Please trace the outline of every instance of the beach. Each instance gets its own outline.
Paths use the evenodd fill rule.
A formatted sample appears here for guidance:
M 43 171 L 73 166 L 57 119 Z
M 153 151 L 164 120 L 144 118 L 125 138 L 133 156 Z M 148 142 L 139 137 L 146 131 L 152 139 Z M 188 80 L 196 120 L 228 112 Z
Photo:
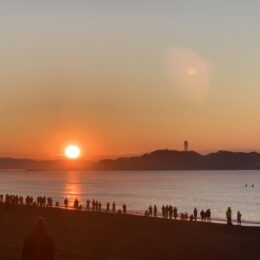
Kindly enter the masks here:
M 23 241 L 26 236 L 31 232 L 35 220 L 38 216 L 42 216 L 46 219 L 48 232 L 54 240 L 56 251 L 56 259 L 60 260 L 89 259 L 202 259 L 260 259 L 260 228 L 256 227 L 239 227 L 235 225 L 231 226 L 209 223 L 167 220 L 158 218 L 137 216 L 78 211 L 55 208 L 48 208 L 20 206 L 13 211 L 7 212 L 2 206 L 0 210 L 0 260 L 13 260 L 20 259 Z

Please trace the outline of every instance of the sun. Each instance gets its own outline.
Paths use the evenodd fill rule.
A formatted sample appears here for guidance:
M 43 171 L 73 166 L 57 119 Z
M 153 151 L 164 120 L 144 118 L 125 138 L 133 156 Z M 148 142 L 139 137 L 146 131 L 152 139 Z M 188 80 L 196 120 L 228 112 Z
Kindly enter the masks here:
M 70 146 L 66 147 L 65 152 L 66 157 L 70 159 L 75 159 L 79 157 L 80 155 L 80 148 L 79 150 L 78 146 L 74 145 L 68 145 Z

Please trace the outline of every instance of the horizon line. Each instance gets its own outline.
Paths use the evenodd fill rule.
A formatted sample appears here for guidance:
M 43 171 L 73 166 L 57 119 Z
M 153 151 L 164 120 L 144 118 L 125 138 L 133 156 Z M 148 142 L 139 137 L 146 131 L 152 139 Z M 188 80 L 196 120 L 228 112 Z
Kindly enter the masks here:
M 159 149 L 155 149 L 150 151 L 145 152 L 131 153 L 120 154 L 102 155 L 91 155 L 88 160 L 87 156 L 82 156 L 76 159 L 72 159 L 72 160 L 68 159 L 65 155 L 60 156 L 56 158 L 50 158 L 44 157 L 40 158 L 23 156 L 8 156 L 0 155 L 0 159 L 11 159 L 24 160 L 45 161 L 87 161 L 91 162 L 103 160 L 114 160 L 122 158 L 129 158 L 137 156 L 140 156 L 158 151 L 173 151 L 186 153 L 193 152 L 197 153 L 201 155 L 208 155 L 214 153 L 222 152 L 239 153 L 256 153 L 260 154 L 260 151 L 256 150 L 246 149 L 248 150 L 225 150 L 227 149 L 221 150 L 222 149 L 205 152 L 204 152 L 193 150 L 187 150 L 189 151 L 175 149 L 167 148 L 163 148 Z

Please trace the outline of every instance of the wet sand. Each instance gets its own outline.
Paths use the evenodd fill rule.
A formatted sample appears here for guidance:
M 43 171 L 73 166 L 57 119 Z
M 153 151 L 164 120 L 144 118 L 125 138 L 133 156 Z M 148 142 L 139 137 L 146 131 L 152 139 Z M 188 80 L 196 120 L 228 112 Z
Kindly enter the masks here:
M 47 225 L 50 235 L 54 238 L 56 249 L 56 259 L 72 260 L 85 259 L 197 259 L 219 259 L 223 260 L 242 259 L 240 260 L 253 259 L 260 259 L 260 227 L 244 227 L 230 226 L 218 224 L 197 223 L 184 221 L 167 220 L 128 215 L 117 215 L 91 212 L 87 213 L 53 208 L 21 207 L 12 212 L 7 212 L 2 208 L 0 208 L 0 260 L 15 260 L 20 259 L 22 245 L 24 237 L 31 231 L 35 218 L 39 216 L 45 217 L 47 221 Z

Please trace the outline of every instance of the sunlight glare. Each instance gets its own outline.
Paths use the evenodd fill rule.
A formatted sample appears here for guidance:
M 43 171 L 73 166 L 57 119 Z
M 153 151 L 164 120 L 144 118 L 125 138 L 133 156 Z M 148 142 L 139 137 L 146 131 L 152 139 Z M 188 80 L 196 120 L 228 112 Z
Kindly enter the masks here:
M 65 150 L 65 155 L 68 157 L 66 158 L 74 159 L 78 158 L 80 154 L 80 149 L 75 145 L 72 145 L 68 146 Z

